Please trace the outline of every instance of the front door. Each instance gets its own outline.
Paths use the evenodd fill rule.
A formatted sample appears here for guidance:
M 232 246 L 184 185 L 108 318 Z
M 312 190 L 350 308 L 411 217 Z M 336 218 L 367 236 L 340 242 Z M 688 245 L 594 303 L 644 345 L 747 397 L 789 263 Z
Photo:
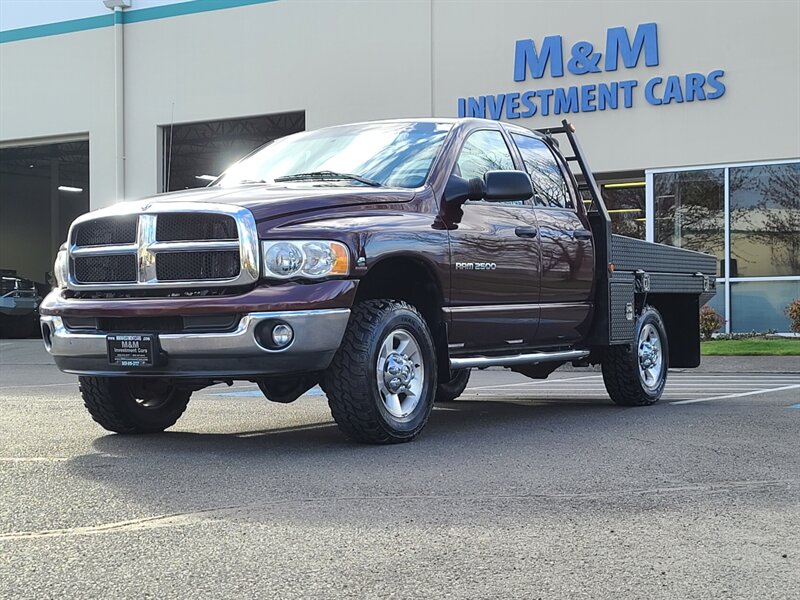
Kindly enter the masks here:
M 535 216 L 529 201 L 490 202 L 469 200 L 460 209 L 460 217 L 450 226 L 451 285 L 450 306 L 445 309 L 450 313 L 449 341 L 451 354 L 455 355 L 489 351 L 515 352 L 533 344 L 537 333 L 539 314 L 540 257 Z M 453 172 L 464 178 L 482 177 L 488 170 L 514 170 L 514 163 L 502 133 L 498 130 L 485 129 L 472 132 L 465 141 Z

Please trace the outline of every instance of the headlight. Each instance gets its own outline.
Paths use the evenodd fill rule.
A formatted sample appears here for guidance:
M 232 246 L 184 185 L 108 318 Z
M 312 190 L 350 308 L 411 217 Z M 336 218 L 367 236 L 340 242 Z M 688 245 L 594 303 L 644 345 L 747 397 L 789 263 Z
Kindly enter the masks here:
M 54 275 L 56 282 L 58 288 L 63 289 L 67 287 L 68 273 L 68 252 L 66 248 L 62 247 L 57 254 L 54 266 Z
M 262 243 L 263 266 L 262 271 L 265 277 L 285 279 L 297 277 L 318 278 L 330 276 L 345 275 L 349 274 L 349 253 L 346 246 L 338 241 L 266 241 Z

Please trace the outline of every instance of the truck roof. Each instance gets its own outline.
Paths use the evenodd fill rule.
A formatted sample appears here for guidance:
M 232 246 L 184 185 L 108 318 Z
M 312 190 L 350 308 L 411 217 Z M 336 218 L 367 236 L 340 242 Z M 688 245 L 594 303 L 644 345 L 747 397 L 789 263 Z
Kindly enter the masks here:
M 458 118 L 448 117 L 428 117 L 420 118 L 406 117 L 408 118 L 381 119 L 342 124 L 325 127 L 326 128 L 344 127 L 356 125 L 406 123 L 437 123 L 455 125 L 460 124 L 479 123 L 498 125 L 509 131 L 513 131 L 540 136 L 537 132 L 522 126 L 494 120 L 471 117 Z

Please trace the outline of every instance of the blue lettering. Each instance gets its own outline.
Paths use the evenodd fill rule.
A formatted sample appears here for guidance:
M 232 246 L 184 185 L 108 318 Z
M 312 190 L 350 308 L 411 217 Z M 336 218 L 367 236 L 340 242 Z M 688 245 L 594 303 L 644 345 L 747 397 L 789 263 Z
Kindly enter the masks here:
M 595 93 L 596 85 L 592 84 L 581 86 L 581 111 L 586 112 L 594 112 L 597 108 L 594 103 L 596 100 Z
M 627 80 L 619 82 L 619 86 L 623 88 L 624 108 L 631 108 L 633 103 L 633 88 L 638 87 L 638 81 L 634 80 Z
M 726 92 L 726 86 L 719 79 L 724 76 L 724 70 L 715 70 L 710 72 L 707 78 L 707 83 L 715 90 L 706 95 L 706 99 L 715 99 L 720 97 Z
M 458 100 L 458 118 L 462 118 L 466 116 L 466 99 L 464 98 L 459 97 Z
M 686 82 L 685 97 L 686 102 L 691 102 L 695 100 L 705 100 L 706 98 L 703 88 L 705 81 L 705 76 L 699 73 L 688 73 L 685 77 Z
M 601 57 L 601 53 L 594 53 L 593 45 L 589 42 L 583 41 L 577 43 L 572 47 L 571 52 L 572 57 L 568 63 L 568 69 L 572 74 L 581 75 L 589 72 L 596 73 L 602 72 L 598 66 Z
M 579 105 L 578 90 L 577 86 L 572 86 L 566 89 L 564 88 L 559 88 L 555 89 L 554 103 L 553 110 L 554 114 L 559 114 L 569 112 L 579 112 Z
M 520 93 L 513 92 L 506 95 L 506 118 L 510 120 L 520 118 L 519 109 L 519 99 Z
M 466 116 L 470 117 L 474 117 L 485 118 L 485 102 L 486 100 L 484 96 L 480 96 L 479 98 L 469 97 L 467 102 L 467 111 Z
M 522 103 L 526 109 L 520 116 L 524 118 L 528 118 L 533 116 L 536 114 L 537 108 L 534 102 L 534 99 L 536 95 L 536 91 L 527 91 L 522 94 L 521 99 Z
M 597 108 L 601 111 L 605 110 L 607 106 L 612 109 L 618 109 L 619 85 L 616 81 L 609 84 L 603 83 L 598 84 L 598 89 Z
M 665 85 L 665 90 L 663 98 L 663 104 L 669 104 L 674 100 L 678 103 L 683 103 L 683 94 L 679 77 L 675 75 L 672 75 L 667 78 Z
M 486 103 L 491 120 L 498 120 L 501 118 L 503 106 L 505 99 L 505 94 L 498 94 L 497 96 L 491 95 L 486 97 Z
M 654 87 L 662 82 L 662 78 L 658 77 L 654 77 L 648 81 L 645 87 L 645 97 L 648 102 L 653 105 L 658 105 L 663 104 L 661 100 L 655 97 L 654 92 Z
M 537 53 L 533 39 L 517 40 L 515 46 L 514 81 L 525 81 L 528 71 L 533 79 L 542 78 L 548 61 L 550 62 L 550 73 L 552 77 L 560 77 L 564 75 L 563 62 L 562 36 L 547 36 L 542 40 L 541 55 Z
M 637 66 L 639 58 L 644 49 L 645 66 L 655 66 L 659 65 L 658 52 L 657 27 L 656 23 L 646 23 L 638 25 L 633 43 L 630 42 L 626 28 L 622 27 L 610 28 L 607 32 L 605 71 L 615 71 L 618 67 L 618 57 L 621 56 L 625 68 L 633 68 Z
M 541 105 L 541 110 L 540 114 L 543 116 L 546 116 L 550 114 L 550 99 L 553 94 L 553 89 L 541 89 L 536 92 L 536 95 L 542 98 Z

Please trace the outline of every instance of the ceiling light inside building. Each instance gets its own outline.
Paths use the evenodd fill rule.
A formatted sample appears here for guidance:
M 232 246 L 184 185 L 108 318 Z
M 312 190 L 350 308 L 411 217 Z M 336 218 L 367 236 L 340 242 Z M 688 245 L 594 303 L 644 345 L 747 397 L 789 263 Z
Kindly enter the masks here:
M 77 187 L 68 186 L 64 186 L 62 185 L 57 188 L 59 191 L 66 192 L 76 193 L 83 192 L 83 188 Z
M 204 174 L 205 175 L 199 175 L 194 177 L 199 180 L 209 181 L 213 181 L 217 179 L 217 176 L 208 175 Z
M 647 183 L 643 182 L 634 182 L 614 183 L 604 184 L 603 187 L 611 189 L 618 188 L 644 187 Z

